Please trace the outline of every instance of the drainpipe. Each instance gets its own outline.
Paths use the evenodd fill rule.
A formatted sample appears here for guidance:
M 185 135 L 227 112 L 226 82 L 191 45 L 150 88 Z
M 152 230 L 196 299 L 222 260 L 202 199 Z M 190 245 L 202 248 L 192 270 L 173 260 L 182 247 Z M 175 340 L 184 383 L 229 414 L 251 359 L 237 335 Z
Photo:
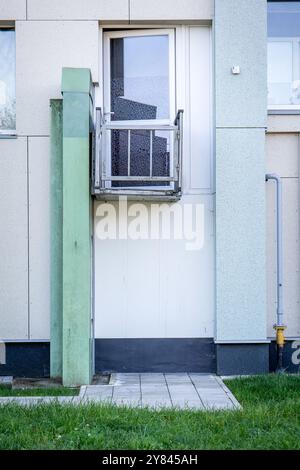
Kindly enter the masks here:
M 280 177 L 276 174 L 266 174 L 266 181 L 273 180 L 276 182 L 276 198 L 277 220 L 276 224 L 277 242 L 277 320 L 274 328 L 276 332 L 277 354 L 277 369 L 276 371 L 280 373 L 284 371 L 283 364 L 283 351 L 285 340 L 284 331 L 286 327 L 283 322 L 283 252 L 282 229 L 282 182 Z

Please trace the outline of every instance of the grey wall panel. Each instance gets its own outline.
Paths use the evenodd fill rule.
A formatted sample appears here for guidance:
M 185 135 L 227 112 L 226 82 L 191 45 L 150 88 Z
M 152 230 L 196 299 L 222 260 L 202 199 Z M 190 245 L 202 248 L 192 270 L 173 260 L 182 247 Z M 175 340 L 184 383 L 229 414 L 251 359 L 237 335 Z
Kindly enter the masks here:
M 263 129 L 217 129 L 216 140 L 217 159 L 216 164 L 216 270 L 217 340 L 262 340 L 266 338 L 266 288 L 265 233 L 265 134 Z
M 216 127 L 266 127 L 267 108 L 267 0 L 215 0 L 215 58 L 216 66 L 215 70 L 216 92 Z M 241 71 L 240 75 L 232 75 L 231 67 L 239 64 Z
M 51 19 L 60 20 L 122 20 L 120 21 L 129 20 L 129 0 L 48 0 L 28 0 L 28 19 L 43 20 Z
M 216 299 L 216 337 L 217 341 L 266 341 L 266 262 L 265 233 L 265 129 L 267 121 L 267 0 L 215 0 L 215 94 L 216 116 Z M 232 74 L 232 66 L 240 66 L 240 74 Z
M 269 344 L 217 344 L 216 348 L 217 362 L 217 375 L 250 375 L 265 374 L 269 372 Z
M 17 139 L 0 139 L 0 225 L 1 229 L 0 246 L 0 339 L 28 339 L 28 244 L 27 221 L 27 138 L 21 138 Z
M 15 20 L 26 19 L 26 0 L 0 0 L 0 21 L 3 20 Z
M 17 115 L 17 131 L 19 135 L 27 135 L 38 136 L 49 135 L 50 118 L 49 103 L 50 98 L 61 98 L 61 85 L 62 67 L 78 67 L 91 69 L 93 81 L 98 82 L 99 31 L 98 21 L 21 21 L 16 23 L 16 45 L 17 67 L 16 75 Z
M 189 20 L 193 21 L 202 20 L 210 20 L 213 18 L 214 8 L 214 0 L 157 0 L 130 0 L 130 21 L 135 22 L 133 21 L 170 20 L 174 20 L 185 21 Z
M 30 339 L 48 339 L 50 336 L 50 233 L 50 143 L 50 139 L 41 137 L 30 137 L 28 144 L 29 166 L 29 270 L 30 334 Z

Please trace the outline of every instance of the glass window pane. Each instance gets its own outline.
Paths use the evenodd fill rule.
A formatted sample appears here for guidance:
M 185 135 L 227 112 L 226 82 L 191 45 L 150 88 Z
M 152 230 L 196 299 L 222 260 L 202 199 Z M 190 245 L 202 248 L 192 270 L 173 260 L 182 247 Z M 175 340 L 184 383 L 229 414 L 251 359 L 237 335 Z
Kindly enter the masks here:
M 16 126 L 15 97 L 15 34 L 14 30 L 0 29 L 0 131 L 6 131 L 15 130 Z
M 269 42 L 268 47 L 268 94 L 269 104 L 292 104 L 293 71 L 293 42 L 287 41 L 275 41 L 273 42 Z
M 268 37 L 300 37 L 300 1 L 298 2 L 268 2 Z
M 268 2 L 268 35 L 269 39 L 268 48 L 268 99 L 269 105 L 300 105 L 300 2 Z
M 169 40 L 168 35 L 158 35 L 156 36 L 150 36 L 130 37 L 111 39 L 111 111 L 115 113 L 112 117 L 113 120 L 124 120 L 169 119 Z
M 161 176 L 165 177 L 170 176 L 170 133 L 167 131 L 152 131 L 152 139 L 149 130 L 131 130 L 130 135 L 130 176 L 151 176 L 150 168 L 151 164 L 151 149 L 152 151 L 152 176 Z M 128 152 L 129 148 L 128 143 L 128 130 L 115 130 L 111 132 L 112 152 L 111 168 L 112 172 L 112 176 L 129 176 L 128 159 Z M 167 182 L 113 182 L 113 187 L 155 186 L 164 186 L 170 184 Z

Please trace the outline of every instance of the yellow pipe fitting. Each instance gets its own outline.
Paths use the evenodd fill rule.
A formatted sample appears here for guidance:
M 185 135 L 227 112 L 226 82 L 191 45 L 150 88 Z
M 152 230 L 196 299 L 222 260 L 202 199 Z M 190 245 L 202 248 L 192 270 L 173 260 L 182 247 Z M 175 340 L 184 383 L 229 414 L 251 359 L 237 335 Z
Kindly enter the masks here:
M 276 331 L 276 342 L 279 347 L 283 347 L 285 343 L 285 338 L 284 331 L 286 328 L 286 326 L 279 326 L 275 325 L 274 328 Z

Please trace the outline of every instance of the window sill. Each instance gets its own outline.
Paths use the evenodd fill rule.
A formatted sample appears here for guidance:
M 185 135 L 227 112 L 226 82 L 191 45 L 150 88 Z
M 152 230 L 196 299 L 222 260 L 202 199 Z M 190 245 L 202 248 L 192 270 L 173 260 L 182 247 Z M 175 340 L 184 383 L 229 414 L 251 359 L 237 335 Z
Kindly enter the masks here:
M 268 109 L 268 115 L 300 115 L 300 109 Z
M 13 132 L 0 132 L 0 139 L 16 139 L 17 137 L 17 135 L 15 131 L 11 131 Z

